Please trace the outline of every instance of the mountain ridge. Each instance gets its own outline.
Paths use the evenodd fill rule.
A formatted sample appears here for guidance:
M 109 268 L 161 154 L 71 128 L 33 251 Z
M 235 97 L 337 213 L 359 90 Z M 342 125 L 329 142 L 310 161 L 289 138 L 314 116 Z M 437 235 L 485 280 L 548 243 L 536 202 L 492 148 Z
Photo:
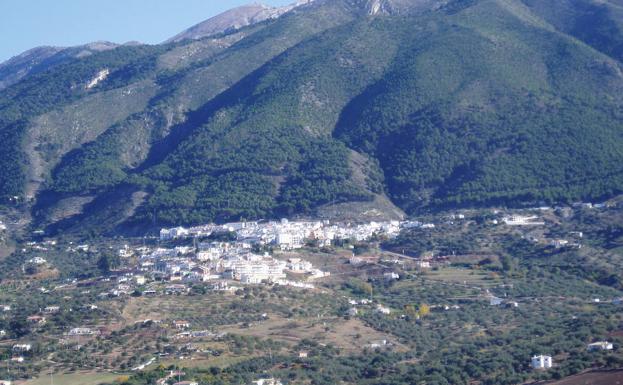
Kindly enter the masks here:
M 82 58 L 101 51 L 117 48 L 119 44 L 104 41 L 100 41 L 77 46 L 69 47 L 40 46 L 28 50 L 5 61 L 0 64 L 0 90 L 16 83 L 24 77 L 30 74 L 35 73 L 42 72 L 59 64 L 78 58 Z
M 24 178 L 15 164 L 30 172 L 33 202 L 24 207 L 34 215 L 34 223 L 56 231 L 139 231 L 163 225 L 340 212 L 353 218 L 368 212 L 411 213 L 448 207 L 543 204 L 606 197 L 623 191 L 623 174 L 617 165 L 623 158 L 621 115 L 623 88 L 622 65 L 616 54 L 617 30 L 611 31 L 609 40 L 595 40 L 591 29 L 579 31 L 557 21 L 549 3 L 543 0 L 459 0 L 315 1 L 273 18 L 204 37 L 155 46 L 127 46 L 89 56 L 29 77 L 0 93 L 0 110 L 4 116 L 0 129 L 7 155 L 1 189 L 6 200 L 23 192 Z M 566 4 L 570 26 L 602 5 L 589 0 Z M 105 69 L 111 74 L 90 90 L 84 85 Z M 618 23 L 618 13 L 607 9 L 595 17 Z M 37 107 L 24 109 L 11 100 L 19 94 L 21 103 Z M 15 150 L 26 137 L 30 147 Z
M 208 19 L 189 28 L 166 40 L 164 43 L 171 43 L 180 42 L 184 40 L 197 40 L 211 36 L 232 31 L 268 20 L 277 18 L 290 11 L 300 6 L 310 3 L 315 0 L 301 0 L 290 5 L 281 7 L 272 7 L 257 2 L 231 9 Z

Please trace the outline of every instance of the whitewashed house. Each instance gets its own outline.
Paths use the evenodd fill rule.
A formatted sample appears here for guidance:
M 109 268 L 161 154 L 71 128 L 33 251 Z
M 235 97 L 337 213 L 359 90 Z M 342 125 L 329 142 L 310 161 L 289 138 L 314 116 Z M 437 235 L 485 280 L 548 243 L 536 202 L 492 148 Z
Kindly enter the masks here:
M 96 334 L 91 328 L 81 327 L 77 327 L 79 328 L 74 328 L 69 331 L 68 335 L 73 336 L 84 336 Z
M 288 270 L 289 270 L 296 273 L 304 273 L 312 271 L 313 267 L 311 263 L 307 261 L 302 260 L 299 258 L 290 258 L 288 261 L 287 266 Z
M 278 379 L 273 378 L 269 378 L 267 379 L 262 379 L 256 380 L 251 383 L 254 385 L 282 385 L 282 382 Z
M 47 260 L 41 257 L 33 257 L 26 262 L 37 265 L 42 265 L 47 263 Z
M 543 355 L 539 355 L 532 357 L 532 359 L 531 364 L 533 369 L 541 370 L 548 369 L 552 367 L 552 358 L 551 356 Z
M 590 351 L 604 351 L 613 350 L 613 344 L 607 341 L 597 341 L 599 342 L 592 343 L 587 346 L 587 350 Z
M 24 352 L 28 352 L 32 349 L 32 345 L 28 344 L 17 344 L 12 346 L 12 351 L 15 352 L 21 353 Z
M 391 309 L 380 304 L 378 304 L 376 308 L 376 310 L 378 313 L 387 315 L 391 313 Z
M 48 306 L 44 309 L 44 313 L 49 314 L 54 314 L 59 312 L 60 311 L 60 307 L 58 306 Z

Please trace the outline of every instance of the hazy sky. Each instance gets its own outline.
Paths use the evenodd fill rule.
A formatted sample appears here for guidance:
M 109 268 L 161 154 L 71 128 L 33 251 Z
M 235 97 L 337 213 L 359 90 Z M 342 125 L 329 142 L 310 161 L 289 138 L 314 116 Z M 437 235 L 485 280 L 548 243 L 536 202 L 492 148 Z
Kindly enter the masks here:
M 71 46 L 101 40 L 123 43 L 129 41 L 138 41 L 148 43 L 158 43 L 197 23 L 228 9 L 248 3 L 259 2 L 269 5 L 286 5 L 296 0 L 99 0 L 0 0 L 0 62 L 31 48 L 42 45 Z

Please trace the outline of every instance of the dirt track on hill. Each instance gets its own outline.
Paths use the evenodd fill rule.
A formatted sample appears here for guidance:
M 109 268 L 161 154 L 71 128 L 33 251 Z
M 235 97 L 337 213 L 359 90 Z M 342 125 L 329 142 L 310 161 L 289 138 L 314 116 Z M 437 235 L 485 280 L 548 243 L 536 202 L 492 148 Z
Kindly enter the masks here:
M 623 368 L 618 370 L 589 372 L 573 376 L 554 382 L 548 382 L 547 385 L 623 385 Z

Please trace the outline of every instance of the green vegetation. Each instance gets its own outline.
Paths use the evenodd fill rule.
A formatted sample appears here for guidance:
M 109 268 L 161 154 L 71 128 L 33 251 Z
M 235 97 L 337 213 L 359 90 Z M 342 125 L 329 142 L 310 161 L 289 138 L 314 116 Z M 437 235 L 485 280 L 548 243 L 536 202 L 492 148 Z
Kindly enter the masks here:
M 0 152 L 4 154 L 0 162 L 0 199 L 5 201 L 11 197 L 22 195 L 27 166 L 22 147 L 26 128 L 29 121 L 35 117 L 92 93 L 120 87 L 141 78 L 154 69 L 157 55 L 166 49 L 160 46 L 128 46 L 95 54 L 85 59 L 77 59 L 43 72 L 29 76 L 22 81 L 0 92 L 0 137 L 2 138 Z M 86 85 L 98 72 L 107 67 L 111 74 L 105 83 L 90 90 L 86 90 Z
M 622 102 L 617 96 L 606 102 L 598 96 L 615 91 L 604 83 L 616 76 L 615 64 L 603 63 L 599 76 L 591 66 L 597 59 L 591 51 L 570 41 L 561 40 L 552 32 L 538 28 L 490 2 L 480 1 L 467 12 L 459 12 L 451 17 L 431 18 L 429 29 L 424 28 L 405 40 L 389 71 L 381 81 L 372 85 L 346 108 L 337 127 L 337 136 L 353 147 L 377 157 L 384 171 L 390 196 L 408 211 L 427 206 L 452 205 L 511 204 L 570 201 L 608 196 L 621 190 L 622 172 L 616 159 L 621 158 L 620 145 L 609 145 L 609 138 L 618 137 L 620 122 L 616 112 Z M 495 45 L 487 36 L 498 31 Z M 580 66 L 570 67 L 569 60 L 575 61 Z M 583 143 L 580 149 L 572 143 Z M 411 25 L 425 23 L 414 21 Z
M 177 57 L 188 45 L 122 47 L 61 65 L 26 78 L 0 94 L 0 137 L 4 151 L 0 195 L 6 199 L 23 194 L 30 157 L 23 151 L 26 130 L 33 118 L 91 94 L 148 80 L 158 88 L 145 108 L 104 130 L 97 138 L 65 154 L 59 164 L 48 163 L 50 179 L 44 183 L 49 199 L 37 207 L 37 219 L 60 199 L 88 194 L 97 195 L 97 202 L 85 207 L 85 213 L 60 224 L 85 229 L 97 222 L 132 228 L 314 213 L 319 206 L 347 202 L 374 202 L 375 194 L 385 194 L 408 214 L 438 208 L 500 204 L 515 206 L 607 198 L 623 191 L 623 141 L 621 134 L 620 24 L 618 7 L 589 1 L 563 2 L 568 24 L 548 2 L 538 0 L 512 1 L 454 1 L 437 10 L 362 18 L 360 5 L 341 1 L 318 4 L 244 30 L 245 37 L 223 34 L 216 39 L 231 39 L 232 45 L 220 49 L 207 43 L 196 60 Z M 83 87 L 101 68 L 112 70 L 108 79 L 91 91 Z M 148 196 L 127 207 L 128 195 L 140 191 Z M 363 155 L 368 161 L 355 164 Z
M 279 259 L 299 257 L 332 274 L 313 283 L 316 288 L 307 290 L 275 285 L 242 285 L 231 292 L 211 290 L 212 281 L 186 283 L 187 291 L 166 295 L 166 287 L 173 284 L 157 273 L 141 286 L 123 274 L 136 268 L 144 259 L 116 256 L 118 250 L 128 244 L 128 250 L 189 245 L 189 241 L 162 242 L 151 238 L 101 238 L 89 240 L 89 251 L 71 251 L 76 245 L 60 238 L 57 243 L 25 243 L 1 264 L 0 305 L 11 304 L 11 311 L 0 311 L 0 330 L 7 330 L 6 340 L 0 340 L 0 358 L 9 358 L 15 341 L 33 344 L 23 363 L 11 363 L 12 378 L 40 377 L 52 370 L 57 375 L 83 371 L 123 373 L 154 358 L 154 362 L 143 371 L 106 378 L 107 384 L 148 385 L 180 368 L 171 381 L 194 380 L 203 385 L 223 384 L 242 385 L 263 377 L 280 378 L 284 384 L 458 384 L 509 385 L 561 378 L 594 368 L 615 369 L 623 366 L 621 305 L 611 300 L 621 297 L 620 277 L 623 209 L 613 206 L 592 209 L 584 208 L 509 211 L 473 210 L 432 215 L 418 219 L 436 224 L 435 228 L 408 230 L 394 240 L 382 242 L 383 248 L 418 256 L 433 256 L 431 269 L 422 268 L 412 260 L 377 248 L 377 241 L 356 243 L 369 263 L 355 266 L 347 262 L 353 251 L 346 242 L 320 252 L 312 246 L 295 252 L 270 251 Z M 537 226 L 508 226 L 494 222 L 510 214 L 539 216 L 546 224 Z M 533 371 L 529 359 L 536 354 L 552 355 L 556 366 L 546 371 Z M 22 268 L 28 259 L 41 254 L 44 245 L 47 262 L 31 273 Z M 102 334 L 72 338 L 65 333 L 75 327 L 97 328 Z M 586 344 L 604 340 L 615 343 L 613 351 L 589 352 Z M 564 238 L 580 242 L 582 247 L 555 248 L 550 240 Z M 45 315 L 48 322 L 40 325 L 26 320 L 31 315 Z M 231 233 L 221 233 L 209 240 L 232 241 Z M 173 327 L 173 320 L 187 320 L 189 329 Z M 61 306 L 57 312 L 45 312 L 47 306 Z M 113 294 L 127 284 L 127 295 Z M 197 337 L 183 336 L 183 331 L 198 332 Z M 396 273 L 399 278 L 388 280 L 386 272 Z M 379 304 L 391 312 L 378 312 Z M 0 366 L 0 377 L 9 374 Z M 490 302 L 494 295 L 502 304 Z

